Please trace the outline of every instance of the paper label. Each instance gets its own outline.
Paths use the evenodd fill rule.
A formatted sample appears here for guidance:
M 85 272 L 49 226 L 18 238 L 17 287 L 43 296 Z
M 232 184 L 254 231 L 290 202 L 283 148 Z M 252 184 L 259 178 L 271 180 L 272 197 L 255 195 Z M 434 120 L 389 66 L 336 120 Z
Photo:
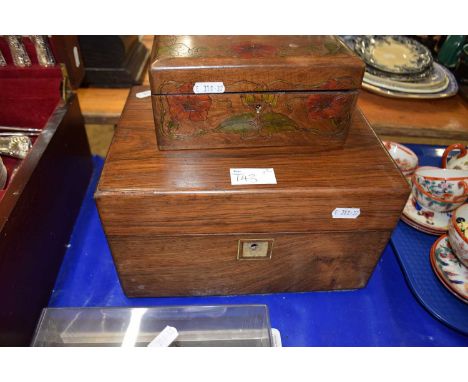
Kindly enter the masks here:
M 77 46 L 74 46 L 73 49 L 73 54 L 75 62 L 76 69 L 77 68 L 81 67 L 80 66 L 80 60 Z
M 256 185 L 273 184 L 277 184 L 275 173 L 273 168 L 230 168 L 231 185 Z
M 178 332 L 176 328 L 170 326 L 166 326 L 147 346 L 148 347 L 167 347 L 172 344 L 172 343 L 178 336 Z
M 360 214 L 360 208 L 336 208 L 332 213 L 332 217 L 335 218 L 349 219 L 353 219 L 357 218 Z
M 196 82 L 193 88 L 193 92 L 196 94 L 217 93 L 223 93 L 225 92 L 225 88 L 223 82 Z
M 140 99 L 145 98 L 151 96 L 151 90 L 146 90 L 148 91 L 144 91 L 136 93 L 135 96 Z

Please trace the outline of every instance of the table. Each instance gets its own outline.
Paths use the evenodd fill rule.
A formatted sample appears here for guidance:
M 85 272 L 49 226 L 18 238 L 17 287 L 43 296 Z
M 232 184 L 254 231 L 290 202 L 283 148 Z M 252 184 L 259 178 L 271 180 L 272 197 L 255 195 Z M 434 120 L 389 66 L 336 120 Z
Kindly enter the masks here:
M 459 95 L 447 99 L 431 100 L 401 99 L 387 98 L 362 90 L 358 100 L 358 104 L 376 132 L 382 139 L 410 143 L 424 143 L 446 145 L 460 141 L 468 141 L 468 105 Z
M 49 303 L 49 307 L 145 306 L 192 305 L 235 304 L 266 304 L 269 308 L 272 326 L 281 331 L 283 346 L 468 346 L 468 337 L 442 324 L 420 305 L 408 287 L 391 246 L 387 246 L 366 287 L 360 290 L 323 292 L 268 294 L 264 295 L 157 298 L 128 298 L 123 294 L 99 218 L 95 204 L 92 198 L 103 163 L 103 158 L 94 157 L 95 172 L 78 219 Z

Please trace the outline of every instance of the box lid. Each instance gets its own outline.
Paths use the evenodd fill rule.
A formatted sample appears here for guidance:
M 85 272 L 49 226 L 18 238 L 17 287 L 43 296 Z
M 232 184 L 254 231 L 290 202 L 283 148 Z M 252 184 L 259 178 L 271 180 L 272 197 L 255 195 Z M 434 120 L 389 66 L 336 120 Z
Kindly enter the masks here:
M 359 57 L 335 36 L 156 36 L 154 40 L 150 70 L 151 89 L 153 94 L 193 94 L 193 86 L 197 83 L 211 82 L 216 83 L 223 82 L 225 92 L 264 91 L 284 91 L 347 90 L 360 88 L 365 66 Z
M 113 139 L 96 192 L 97 203 L 106 234 L 111 236 L 126 235 L 181 235 L 292 232 L 377 231 L 388 231 L 394 228 L 410 192 L 408 184 L 360 112 L 355 112 L 347 141 L 343 149 L 314 152 L 304 149 L 291 151 L 289 147 L 168 151 L 157 151 L 151 103 L 150 98 L 136 99 L 135 92 L 145 89 L 140 87 L 132 90 Z M 253 185 L 231 185 L 230 168 L 274 168 L 277 184 Z M 331 213 L 337 208 L 360 208 L 361 214 L 357 219 L 334 219 Z

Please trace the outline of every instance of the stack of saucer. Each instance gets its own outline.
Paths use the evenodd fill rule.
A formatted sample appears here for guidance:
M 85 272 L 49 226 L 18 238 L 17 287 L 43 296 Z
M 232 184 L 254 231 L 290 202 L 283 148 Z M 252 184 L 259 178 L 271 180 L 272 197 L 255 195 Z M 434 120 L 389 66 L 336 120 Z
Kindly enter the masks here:
M 439 236 L 447 233 L 449 222 L 453 212 L 439 212 L 428 209 L 421 206 L 413 194 L 409 198 L 405 206 L 401 216 L 401 220 L 410 226 L 421 232 L 423 232 L 432 235 Z
M 366 69 L 363 80 L 362 88 L 384 96 L 398 98 L 445 98 L 455 95 L 458 90 L 457 81 L 451 72 L 440 64 L 434 62 L 431 53 L 428 48 L 413 39 L 401 36 L 359 36 L 351 40 L 345 39 L 347 44 L 353 47 L 355 51 L 366 63 Z

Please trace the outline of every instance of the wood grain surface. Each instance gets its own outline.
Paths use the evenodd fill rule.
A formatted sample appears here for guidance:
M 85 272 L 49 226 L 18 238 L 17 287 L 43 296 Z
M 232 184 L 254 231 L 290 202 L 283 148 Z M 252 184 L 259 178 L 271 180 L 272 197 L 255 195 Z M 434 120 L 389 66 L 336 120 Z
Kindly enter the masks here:
M 453 140 L 468 141 L 468 105 L 459 95 L 447 99 L 429 100 L 392 99 L 372 94 L 363 90 L 359 94 L 358 104 L 378 135 L 384 135 L 402 137 L 401 142 L 406 137 L 413 138 L 412 142 L 418 142 L 417 138 L 425 139 L 430 138 L 444 140 Z
M 103 225 L 126 293 L 130 296 L 202 294 L 259 293 L 274 291 L 306 290 L 363 287 L 398 219 L 409 193 L 408 185 L 360 112 L 354 114 L 348 139 L 343 149 L 315 152 L 305 149 L 294 151 L 287 147 L 168 151 L 158 151 L 150 99 L 137 99 L 134 93 L 145 88 L 136 88 L 131 92 L 108 155 L 95 196 Z M 247 260 L 265 265 L 238 265 L 236 241 L 250 237 L 275 239 L 272 260 Z M 229 168 L 258 168 L 275 168 L 277 185 L 231 186 Z M 361 215 L 356 219 L 333 219 L 331 213 L 337 207 L 361 208 Z M 351 255 L 356 266 L 339 266 L 341 259 Z M 212 278 L 204 284 L 199 277 L 208 270 Z M 270 277 L 277 272 L 289 272 L 290 277 Z M 290 245 L 297 241 L 301 243 L 295 252 Z M 250 268 L 255 276 L 241 276 Z
M 153 94 L 180 94 L 180 83 L 192 85 L 196 82 L 212 82 L 223 81 L 226 92 L 279 91 L 345 90 L 360 88 L 365 66 L 361 59 L 336 37 L 330 36 L 199 36 L 155 36 L 150 65 L 150 83 Z
M 83 111 L 83 115 L 85 119 L 85 123 L 100 124 L 117 124 L 123 110 L 127 98 L 129 94 L 129 88 L 116 89 L 94 88 L 79 88 L 77 91 L 78 98 Z
M 367 232 L 364 238 L 362 233 L 306 234 L 279 234 L 273 233 L 267 237 L 274 240 L 271 259 L 237 260 L 236 256 L 239 239 L 264 239 L 266 235 L 220 235 L 173 237 L 147 237 L 143 239 L 137 236 L 112 236 L 108 237 L 121 282 L 126 294 L 131 297 L 163 296 L 213 295 L 289 292 L 300 292 L 314 290 L 352 289 L 364 287 L 382 252 L 389 238 L 389 232 Z

